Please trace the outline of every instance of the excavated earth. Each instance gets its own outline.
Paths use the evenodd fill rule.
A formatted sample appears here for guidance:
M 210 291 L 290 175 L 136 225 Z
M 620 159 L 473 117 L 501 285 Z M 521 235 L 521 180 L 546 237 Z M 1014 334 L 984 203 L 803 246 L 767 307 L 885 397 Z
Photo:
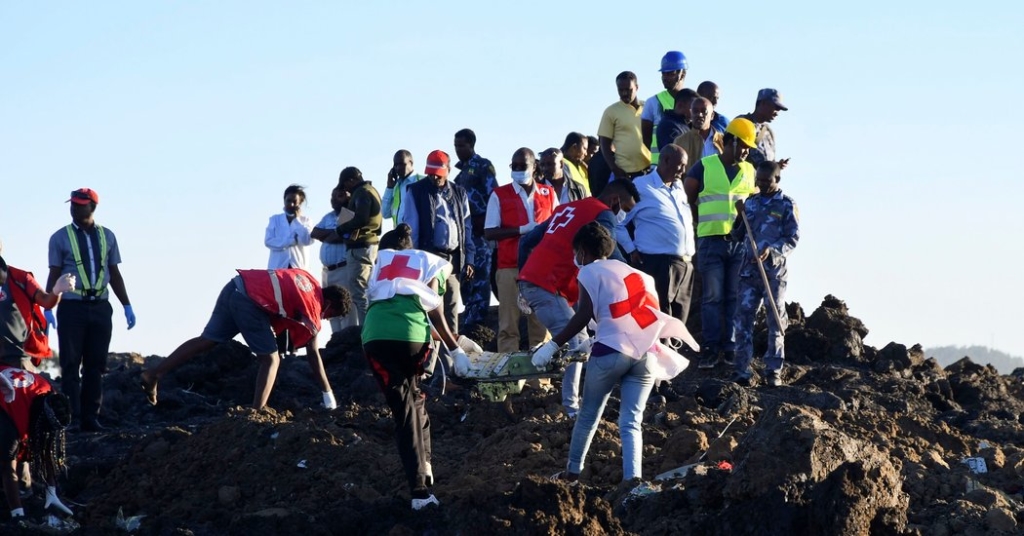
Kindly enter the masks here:
M 468 385 L 429 397 L 438 508 L 412 512 L 393 437 L 394 424 L 359 351 L 358 333 L 349 330 L 335 335 L 323 354 L 340 407 L 333 411 L 312 409 L 320 399 L 302 358 L 285 360 L 268 410 L 256 412 L 243 406 L 251 400 L 257 365 L 245 345 L 226 344 L 165 378 L 158 407 L 148 406 L 138 385 L 138 371 L 162 358 L 125 354 L 114 355 L 105 382 L 105 418 L 112 430 L 102 434 L 69 433 L 69 469 L 61 494 L 73 505 L 80 534 L 115 534 L 134 521 L 136 534 L 199 535 L 242 534 L 376 534 L 407 535 L 544 534 L 971 535 L 1024 533 L 1024 368 L 1006 376 L 966 358 L 944 369 L 914 346 L 891 343 L 880 349 L 862 344 L 868 329 L 830 295 L 807 317 L 797 303 L 788 305 L 792 323 L 786 337 L 786 386 L 742 388 L 726 381 L 730 373 L 723 364 L 710 372 L 691 367 L 653 396 L 644 420 L 644 482 L 623 482 L 617 428 L 617 391 L 607 407 L 578 486 L 548 480 L 566 462 L 573 423 L 561 412 L 558 386 L 530 385 L 507 405 L 485 400 Z M 687 464 L 696 464 L 684 477 L 658 481 L 653 476 Z M 755 356 L 764 350 L 763 318 L 757 330 Z M 974 472 L 966 458 L 983 458 L 987 472 Z M 27 503 L 30 515 L 40 516 L 41 505 L 37 498 Z M 1 533 L 40 533 L 6 524 Z M 485 329 L 474 334 L 481 339 L 494 335 Z

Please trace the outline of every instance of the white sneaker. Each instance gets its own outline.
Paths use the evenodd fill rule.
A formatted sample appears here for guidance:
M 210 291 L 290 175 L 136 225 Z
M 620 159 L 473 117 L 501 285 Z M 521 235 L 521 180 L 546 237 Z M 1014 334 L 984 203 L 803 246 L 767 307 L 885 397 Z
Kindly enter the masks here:
M 413 510 L 418 511 L 430 505 L 440 506 L 440 502 L 432 493 L 428 498 L 424 499 L 412 499 L 411 504 Z

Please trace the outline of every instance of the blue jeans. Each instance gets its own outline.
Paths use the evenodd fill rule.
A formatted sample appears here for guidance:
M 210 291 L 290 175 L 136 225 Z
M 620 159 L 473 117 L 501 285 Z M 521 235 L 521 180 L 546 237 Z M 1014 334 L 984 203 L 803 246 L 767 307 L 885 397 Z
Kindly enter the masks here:
M 541 324 L 554 336 L 564 329 L 575 312 L 564 297 L 550 292 L 529 282 L 521 281 L 518 284 L 520 294 L 533 310 Z M 570 411 L 579 411 L 579 386 L 582 369 L 582 363 L 572 363 L 566 367 L 562 384 L 562 404 Z M 569 339 L 568 346 L 570 350 L 577 348 L 580 343 L 588 337 L 582 332 Z
M 750 379 L 753 373 L 751 366 L 753 358 L 753 334 L 756 314 L 763 300 L 766 308 L 770 306 L 765 296 L 763 283 L 759 275 L 741 276 L 739 286 L 739 304 L 737 312 L 735 329 L 737 337 L 735 369 L 737 376 Z M 773 314 L 766 310 L 766 319 L 768 331 L 768 345 L 764 358 L 766 371 L 781 371 L 784 360 L 784 330 L 788 325 L 788 318 L 784 303 L 787 284 L 785 271 L 781 275 L 773 274 L 769 276 L 769 287 L 773 295 L 782 326 L 777 325 Z
M 585 457 L 597 428 L 606 403 L 614 386 L 620 383 L 620 412 L 619 423 L 623 462 L 623 481 L 642 476 L 642 430 L 641 425 L 645 406 L 654 383 L 649 364 L 653 358 L 651 354 L 646 354 L 639 360 L 618 352 L 599 356 L 592 356 L 587 363 L 587 375 L 583 390 L 582 407 L 574 427 L 570 447 L 567 471 L 577 474 L 582 472 Z
M 739 272 L 742 266 L 744 242 L 726 240 L 719 236 L 697 238 L 697 268 L 702 278 L 702 299 L 701 312 L 702 334 L 701 347 L 713 356 L 721 350 L 735 351 L 735 334 L 734 327 L 738 288 Z

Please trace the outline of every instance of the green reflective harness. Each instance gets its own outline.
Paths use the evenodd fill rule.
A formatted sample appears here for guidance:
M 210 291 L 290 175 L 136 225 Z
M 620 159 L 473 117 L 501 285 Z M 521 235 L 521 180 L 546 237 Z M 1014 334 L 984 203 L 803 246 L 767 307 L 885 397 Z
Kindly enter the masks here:
M 86 273 L 75 230 L 73 225 L 67 225 L 66 229 L 78 273 L 78 278 L 82 288 L 70 291 L 80 296 L 94 298 L 101 296 L 106 290 L 107 285 L 103 278 L 107 275 L 107 242 L 105 232 L 102 226 L 96 225 L 99 240 L 100 256 L 99 265 L 96 271 L 96 282 L 94 286 Z

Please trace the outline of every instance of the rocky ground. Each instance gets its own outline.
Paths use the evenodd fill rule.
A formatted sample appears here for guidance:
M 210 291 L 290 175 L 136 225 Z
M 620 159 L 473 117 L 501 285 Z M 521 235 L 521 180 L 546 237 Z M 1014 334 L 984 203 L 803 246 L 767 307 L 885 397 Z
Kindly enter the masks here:
M 105 418 L 113 430 L 103 434 L 69 434 L 70 469 L 61 494 L 74 504 L 80 534 L 112 534 L 133 523 L 138 534 L 581 534 L 857 534 L 944 535 L 1021 534 L 1024 521 L 1024 368 L 1006 376 L 965 359 L 943 369 L 914 346 L 891 343 L 879 350 L 861 343 L 868 329 L 831 295 L 808 317 L 796 303 L 789 306 L 792 323 L 787 335 L 787 386 L 742 388 L 726 381 L 731 371 L 688 369 L 652 399 L 644 427 L 644 475 L 649 481 L 621 483 L 615 394 L 595 439 L 579 486 L 548 480 L 567 460 L 572 423 L 562 414 L 557 388 L 538 386 L 512 398 L 511 407 L 485 400 L 468 388 L 429 399 L 438 508 L 412 512 L 392 436 L 393 424 L 351 333 L 335 335 L 324 354 L 339 405 L 336 411 L 309 409 L 320 401 L 303 359 L 285 360 L 269 410 L 257 412 L 242 407 L 251 400 L 256 364 L 244 345 L 227 344 L 166 378 L 158 407 L 148 406 L 137 383 L 140 369 L 161 358 L 117 354 L 105 382 Z M 655 475 L 688 464 L 697 464 L 682 478 L 654 481 Z M 988 472 L 974 473 L 964 459 L 982 458 Z M 1 532 L 35 534 L 42 529 L 7 526 Z M 39 501 L 27 504 L 30 515 L 41 515 Z M 760 330 L 757 351 L 763 351 L 765 335 Z

